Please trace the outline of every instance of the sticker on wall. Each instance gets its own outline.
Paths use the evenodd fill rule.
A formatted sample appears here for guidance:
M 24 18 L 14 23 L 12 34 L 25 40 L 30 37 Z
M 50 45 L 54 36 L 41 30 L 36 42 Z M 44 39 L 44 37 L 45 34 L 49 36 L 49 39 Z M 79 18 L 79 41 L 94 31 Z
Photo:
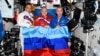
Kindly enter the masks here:
M 31 0 L 30 3 L 34 4 L 38 4 L 38 0 Z
M 56 5 L 60 5 L 60 3 L 61 5 L 60 0 L 53 0 L 53 4 Z

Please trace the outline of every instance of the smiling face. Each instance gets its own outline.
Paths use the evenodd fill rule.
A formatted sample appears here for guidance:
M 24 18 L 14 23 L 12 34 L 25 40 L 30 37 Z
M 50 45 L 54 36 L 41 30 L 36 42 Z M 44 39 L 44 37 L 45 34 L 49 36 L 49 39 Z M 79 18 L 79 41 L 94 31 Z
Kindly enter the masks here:
M 27 4 L 25 7 L 25 11 L 27 11 L 29 13 L 33 12 L 32 11 L 32 5 L 31 4 Z
M 60 17 L 61 17 L 63 13 L 63 9 L 60 7 L 59 6 L 56 10 L 57 16 Z
M 47 16 L 47 8 L 42 8 L 41 11 L 42 16 Z

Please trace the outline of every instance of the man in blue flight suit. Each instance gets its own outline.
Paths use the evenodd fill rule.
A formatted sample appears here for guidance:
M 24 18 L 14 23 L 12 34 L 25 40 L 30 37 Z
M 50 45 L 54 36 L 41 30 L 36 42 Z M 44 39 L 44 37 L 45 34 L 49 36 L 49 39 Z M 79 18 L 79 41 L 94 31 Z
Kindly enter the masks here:
M 69 22 L 68 18 L 63 16 L 63 8 L 61 7 L 57 7 L 56 11 L 57 15 L 56 17 L 53 17 L 50 23 L 50 27 L 53 28 L 59 28 L 61 26 L 67 26 L 65 25 Z
M 57 48 L 57 45 L 63 44 L 60 46 L 60 48 L 63 48 L 58 50 L 55 50 L 53 51 L 53 50 L 51 50 L 52 53 L 51 53 L 53 56 L 70 56 L 70 52 L 72 51 L 70 49 L 69 47 L 70 47 L 71 44 L 70 42 L 66 41 L 67 39 L 66 39 L 62 37 L 63 40 L 60 40 L 60 38 L 56 39 L 58 41 L 60 42 L 61 41 L 61 43 L 54 43 L 52 44 L 52 47 Z M 57 13 L 57 16 L 52 18 L 50 22 L 50 26 L 51 28 L 57 28 L 57 29 L 60 29 L 60 27 L 62 27 L 62 26 L 66 26 L 66 25 L 69 22 L 68 18 L 65 17 L 63 16 L 63 8 L 62 7 L 57 7 L 56 12 Z M 67 45 L 69 46 L 67 47 Z M 67 43 L 65 44 L 65 43 Z M 58 39 L 59 39 L 59 40 Z M 52 42 L 51 43 L 52 43 Z M 65 45 L 65 46 L 64 45 Z M 63 46 L 64 46 L 64 47 Z M 66 48 L 65 47 L 66 47 Z

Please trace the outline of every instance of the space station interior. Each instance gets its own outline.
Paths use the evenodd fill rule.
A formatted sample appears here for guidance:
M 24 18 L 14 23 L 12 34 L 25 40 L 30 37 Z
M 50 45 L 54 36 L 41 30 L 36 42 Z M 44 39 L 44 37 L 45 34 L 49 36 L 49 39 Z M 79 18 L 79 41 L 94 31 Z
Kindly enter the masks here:
M 23 56 L 21 43 L 20 36 L 19 37 L 20 33 L 20 28 L 17 24 L 16 20 L 19 13 L 21 13 L 24 9 L 25 4 L 27 3 L 31 3 L 33 6 L 33 12 L 32 12 L 34 16 L 39 16 L 41 14 L 40 10 L 41 12 L 41 7 L 46 6 L 48 10 L 48 15 L 51 16 L 56 16 L 56 7 L 62 6 L 64 13 L 62 14 L 66 17 L 68 17 L 69 21 L 66 25 L 68 26 L 69 32 L 71 32 L 71 40 L 70 38 L 71 46 L 70 48 L 71 50 L 70 56 L 100 56 L 100 0 L 0 0 L 0 16 L 1 14 L 0 22 L 0 26 L 2 26 L 0 30 L 0 31 L 2 31 L 4 27 L 4 36 L 1 36 L 0 37 L 0 56 Z M 0 34 L 0 35 L 3 33 L 1 32 Z M 2 24 L 1 22 L 2 20 Z

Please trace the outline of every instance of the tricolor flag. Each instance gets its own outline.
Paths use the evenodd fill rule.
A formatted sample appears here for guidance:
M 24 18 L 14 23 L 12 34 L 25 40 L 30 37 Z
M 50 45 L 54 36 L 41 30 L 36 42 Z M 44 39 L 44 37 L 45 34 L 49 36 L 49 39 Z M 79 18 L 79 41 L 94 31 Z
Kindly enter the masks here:
M 0 42 L 3 38 L 5 33 L 4 31 L 3 20 L 2 22 L 1 11 L 0 13 Z
M 70 38 L 70 32 L 69 34 L 68 29 L 65 25 L 65 27 L 62 27 L 58 29 L 54 28 L 56 29 L 51 28 L 47 28 L 36 26 L 38 27 L 32 28 L 23 28 L 23 33 L 24 41 L 23 45 L 24 43 L 24 56 L 37 56 L 42 55 L 43 50 L 46 48 L 50 49 L 51 51 L 52 49 L 51 54 L 54 50 L 54 52 L 59 52 L 63 53 L 64 52 L 65 54 L 65 50 L 67 50 L 69 48 L 67 43 L 69 38 Z

